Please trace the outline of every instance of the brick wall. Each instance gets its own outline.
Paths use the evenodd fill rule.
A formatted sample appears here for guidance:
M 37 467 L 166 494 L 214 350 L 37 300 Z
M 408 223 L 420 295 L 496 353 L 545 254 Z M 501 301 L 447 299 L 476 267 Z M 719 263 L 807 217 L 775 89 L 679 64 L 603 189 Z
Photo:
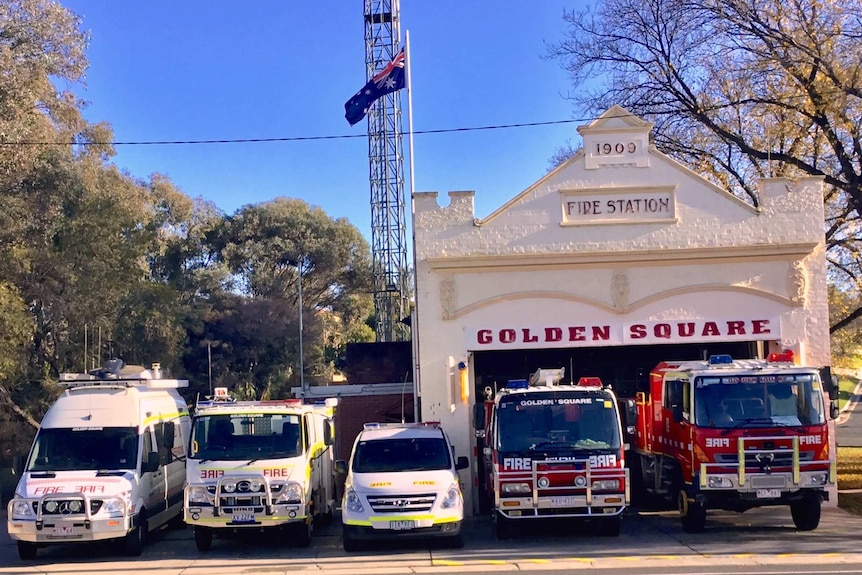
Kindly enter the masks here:
M 346 352 L 346 366 L 344 371 L 348 384 L 394 383 L 413 382 L 412 353 L 412 342 L 400 342 L 358 343 L 348 344 Z
M 363 427 L 364 423 L 371 422 L 400 422 L 403 408 L 404 420 L 408 422 L 414 421 L 413 414 L 413 393 L 406 393 L 402 395 L 371 395 L 342 397 L 336 413 L 336 435 L 335 456 L 339 459 L 348 459 L 355 439 Z

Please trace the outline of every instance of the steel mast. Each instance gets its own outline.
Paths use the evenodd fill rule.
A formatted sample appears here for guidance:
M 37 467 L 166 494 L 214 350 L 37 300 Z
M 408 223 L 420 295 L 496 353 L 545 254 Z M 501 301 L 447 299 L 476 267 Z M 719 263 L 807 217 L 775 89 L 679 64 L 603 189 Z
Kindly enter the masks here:
M 375 100 L 368 112 L 369 176 L 371 192 L 371 219 L 373 274 L 373 292 L 377 319 L 376 334 L 378 342 L 404 341 L 408 339 L 408 328 L 399 321 L 408 315 L 407 300 L 409 288 L 405 219 L 403 151 L 401 124 L 401 89 Z M 400 27 L 399 0 L 364 0 L 366 68 L 366 81 L 370 80 L 377 72 L 393 59 L 399 49 L 401 40 Z

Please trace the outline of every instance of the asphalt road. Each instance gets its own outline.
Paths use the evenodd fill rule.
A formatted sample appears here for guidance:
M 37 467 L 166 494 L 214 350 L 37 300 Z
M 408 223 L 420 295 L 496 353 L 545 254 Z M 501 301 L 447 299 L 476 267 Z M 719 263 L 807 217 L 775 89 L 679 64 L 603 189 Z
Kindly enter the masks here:
M 293 548 L 276 538 L 259 534 L 240 538 L 216 538 L 211 550 L 202 554 L 195 549 L 191 528 L 162 531 L 154 536 L 141 557 L 131 559 L 118 554 L 116 547 L 106 544 L 62 545 L 41 549 L 34 561 L 19 561 L 16 546 L 3 529 L 0 538 L 0 574 L 33 574 L 89 575 L 107 573 L 130 575 L 174 574 L 179 575 L 262 574 L 317 572 L 327 575 L 445 572 L 539 571 L 553 569 L 561 573 L 600 568 L 623 573 L 670 572 L 709 573 L 749 572 L 754 568 L 775 572 L 792 572 L 804 564 L 819 566 L 822 573 L 862 571 L 862 551 L 859 544 L 862 519 L 833 507 L 825 508 L 819 529 L 809 532 L 797 532 L 787 508 L 756 509 L 743 514 L 711 511 L 705 534 L 685 534 L 673 512 L 632 511 L 625 519 L 620 537 L 599 537 L 591 534 L 589 527 L 561 523 L 529 526 L 522 535 L 506 541 L 496 541 L 489 517 L 471 518 L 465 526 L 466 543 L 464 549 L 444 549 L 423 542 L 383 545 L 357 553 L 347 553 L 342 550 L 339 523 L 316 532 L 310 548 Z

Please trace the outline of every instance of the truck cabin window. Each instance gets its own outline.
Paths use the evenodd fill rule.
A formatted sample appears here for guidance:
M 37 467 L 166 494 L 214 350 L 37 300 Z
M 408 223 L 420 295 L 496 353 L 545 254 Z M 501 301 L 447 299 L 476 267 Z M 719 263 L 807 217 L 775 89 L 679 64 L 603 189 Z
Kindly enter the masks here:
M 86 428 L 41 428 L 37 435 L 32 452 L 26 466 L 27 471 L 116 470 L 134 470 L 137 466 L 138 438 L 137 429 L 133 427 L 120 427 Z
M 496 413 L 496 428 L 500 451 L 521 452 L 536 450 L 571 449 L 617 449 L 621 447 L 620 429 L 612 397 L 596 392 L 590 392 L 568 397 L 530 395 L 530 399 L 516 398 L 501 401 Z
M 761 425 L 766 426 L 782 425 L 795 426 L 820 425 L 826 422 L 822 390 L 818 376 L 811 374 L 800 375 L 726 376 L 702 376 L 695 381 L 695 424 L 702 427 L 730 428 Z
M 193 426 L 190 458 L 195 459 L 240 460 L 289 458 L 299 456 L 303 449 L 300 418 L 296 415 L 284 414 L 227 414 L 195 417 Z

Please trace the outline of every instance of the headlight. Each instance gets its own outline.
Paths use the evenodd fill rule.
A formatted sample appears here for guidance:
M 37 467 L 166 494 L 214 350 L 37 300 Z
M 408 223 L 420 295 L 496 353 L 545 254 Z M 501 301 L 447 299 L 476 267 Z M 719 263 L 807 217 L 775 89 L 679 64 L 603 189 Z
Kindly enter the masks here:
M 732 488 L 733 484 L 731 480 L 727 478 L 715 476 L 707 476 L 707 483 L 708 487 L 713 488 Z
M 212 504 L 211 498 L 205 486 L 193 486 L 189 488 L 188 497 L 189 504 Z
M 291 503 L 298 504 L 302 502 L 303 496 L 303 489 L 301 484 L 294 482 L 287 482 L 275 502 L 279 504 Z
M 449 488 L 441 504 L 442 509 L 450 509 L 457 508 L 462 506 L 462 495 L 459 488 L 456 484 L 452 484 Z
M 30 518 L 34 516 L 30 502 L 26 500 L 19 500 L 17 499 L 12 501 L 11 512 L 13 518 Z
M 125 506 L 123 500 L 119 499 L 109 499 L 104 501 L 103 511 L 108 514 L 113 515 L 122 515 L 125 510 Z
M 229 479 L 222 482 L 222 490 L 228 493 L 232 493 L 236 490 L 237 484 L 236 480 Z
M 828 478 L 828 473 L 824 472 L 822 473 L 814 473 L 808 476 L 807 485 L 819 486 L 827 484 Z
M 592 482 L 592 489 L 598 491 L 619 491 L 619 480 L 596 480 Z
M 528 483 L 503 483 L 501 486 L 501 490 L 503 494 L 527 493 L 531 493 L 532 489 Z
M 252 492 L 256 492 L 260 491 L 262 486 L 262 482 L 259 480 L 254 479 L 249 481 L 249 490 Z
M 364 512 L 364 507 L 359 497 L 353 489 L 348 489 L 345 493 L 343 503 L 344 508 L 349 511 L 355 513 L 360 513 Z

